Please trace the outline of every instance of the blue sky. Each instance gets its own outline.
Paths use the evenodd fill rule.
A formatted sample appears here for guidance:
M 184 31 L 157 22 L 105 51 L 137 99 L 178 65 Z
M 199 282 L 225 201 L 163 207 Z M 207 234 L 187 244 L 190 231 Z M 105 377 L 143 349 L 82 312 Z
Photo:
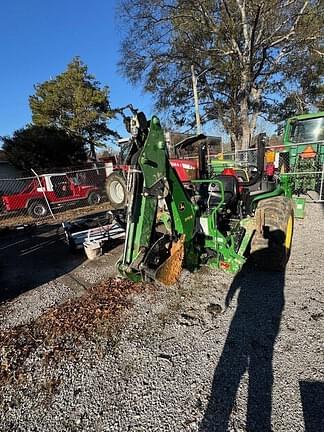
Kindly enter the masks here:
M 11 135 L 15 130 L 24 126 L 32 120 L 27 98 L 34 93 L 33 84 L 41 83 L 62 72 L 74 56 L 79 56 L 88 65 L 89 71 L 104 85 L 108 85 L 110 89 L 110 102 L 113 107 L 122 106 L 130 103 L 145 112 L 149 118 L 154 112 L 152 98 L 139 88 L 133 87 L 119 74 L 117 69 L 121 32 L 115 14 L 116 0 L 7 0 L 3 0 L 1 4 L 0 79 L 0 136 Z M 111 122 L 110 126 L 121 134 L 127 136 L 121 119 Z M 204 133 L 226 136 L 212 125 L 206 125 Z M 260 129 L 269 131 L 269 125 L 265 122 Z
M 28 103 L 28 97 L 34 93 L 33 85 L 44 81 L 62 72 L 70 60 L 77 55 L 88 65 L 89 70 L 102 84 L 110 86 L 110 99 L 112 106 L 120 106 L 130 103 L 144 111 L 149 117 L 152 113 L 152 102 L 150 97 L 142 93 L 141 89 L 132 87 L 117 71 L 118 52 L 120 43 L 119 39 L 121 31 L 115 18 L 115 0 L 94 0 L 90 1 L 82 0 L 4 0 L 1 4 L 0 81 L 0 136 L 9 135 L 32 120 Z M 123 133 L 124 129 L 121 120 L 110 125 Z

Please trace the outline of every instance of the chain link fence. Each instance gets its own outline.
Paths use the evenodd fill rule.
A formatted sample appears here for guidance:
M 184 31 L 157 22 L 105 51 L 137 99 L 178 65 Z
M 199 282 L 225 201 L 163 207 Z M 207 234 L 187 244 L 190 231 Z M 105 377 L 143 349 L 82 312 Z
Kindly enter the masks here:
M 57 223 L 87 214 L 106 210 L 110 208 L 105 189 L 106 179 L 112 171 L 112 163 L 105 166 L 82 169 L 69 168 L 43 173 L 32 170 L 34 175 L 29 177 L 13 178 L 0 178 L 0 228 L 16 225 L 35 223 Z
M 265 147 L 265 167 L 269 160 L 274 169 L 275 174 L 285 173 L 293 177 L 293 182 L 294 194 L 299 195 L 307 195 L 310 200 L 317 202 L 324 202 L 324 141 L 320 141 L 315 144 L 311 143 L 299 143 L 295 145 L 285 146 L 284 145 Z M 252 169 L 257 166 L 257 147 L 245 150 L 241 150 L 234 152 L 224 153 L 223 158 L 226 160 L 231 161 L 243 168 Z
M 106 193 L 106 185 L 107 177 L 113 172 L 113 163 L 107 163 L 96 167 L 78 169 L 70 167 L 49 172 L 39 172 L 33 171 L 33 176 L 14 178 L 0 178 L 0 228 L 15 225 L 20 225 L 34 223 L 59 223 L 92 213 L 111 209 Z M 265 162 L 270 161 L 274 169 L 274 176 L 284 172 L 293 177 L 294 194 L 306 194 L 311 201 L 324 202 L 324 140 L 315 144 L 303 143 L 291 146 L 273 146 L 265 148 Z M 246 150 L 224 153 L 223 158 L 236 164 L 248 171 L 257 166 L 257 148 L 252 148 Z

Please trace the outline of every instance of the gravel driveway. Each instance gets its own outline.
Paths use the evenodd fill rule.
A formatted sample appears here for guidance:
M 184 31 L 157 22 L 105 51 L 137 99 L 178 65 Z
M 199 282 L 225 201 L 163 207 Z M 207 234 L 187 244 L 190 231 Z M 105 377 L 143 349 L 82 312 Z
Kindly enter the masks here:
M 323 211 L 319 205 L 308 204 L 306 220 L 296 222 L 292 255 L 285 274 L 271 274 L 253 271 L 247 266 L 236 278 L 205 268 L 194 274 L 184 273 L 178 287 L 160 288 L 132 295 L 132 306 L 122 311 L 117 323 L 107 321 L 106 328 L 81 341 L 75 357 L 61 356 L 57 362 L 45 364 L 37 350 L 27 357 L 24 378 L 3 385 L 0 391 L 0 431 L 7 431 L 200 431 L 324 431 L 324 375 L 323 336 L 324 274 Z M 27 292 L 28 302 L 23 302 L 24 296 L 5 306 L 2 322 L 4 328 L 30 321 L 40 315 L 44 309 L 42 287 Z M 81 276 L 91 282 L 113 274 L 113 262 L 121 250 L 99 259 L 96 265 L 92 264 L 74 270 L 75 279 Z M 67 287 L 60 286 L 59 291 L 66 292 L 69 288 L 67 281 Z

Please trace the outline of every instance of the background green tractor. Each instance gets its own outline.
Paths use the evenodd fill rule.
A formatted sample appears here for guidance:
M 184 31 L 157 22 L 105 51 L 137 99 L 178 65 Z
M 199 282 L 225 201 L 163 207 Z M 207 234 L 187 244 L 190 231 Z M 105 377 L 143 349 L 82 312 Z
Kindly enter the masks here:
M 295 193 L 300 194 L 305 194 L 309 191 L 315 191 L 320 192 L 322 179 L 322 174 L 324 163 L 324 112 L 299 115 L 288 119 L 284 128 L 283 140 L 285 148 L 281 153 L 281 172 L 293 172 L 293 188 Z

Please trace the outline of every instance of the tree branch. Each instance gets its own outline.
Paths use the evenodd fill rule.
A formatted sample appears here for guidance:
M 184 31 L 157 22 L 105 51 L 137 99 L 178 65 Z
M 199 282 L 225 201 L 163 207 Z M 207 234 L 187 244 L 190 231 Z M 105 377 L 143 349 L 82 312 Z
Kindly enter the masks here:
M 269 43 L 269 48 L 273 47 L 279 44 L 284 41 L 288 41 L 290 38 L 295 32 L 296 26 L 297 26 L 299 21 L 309 2 L 310 1 L 306 0 L 303 5 L 298 14 L 295 20 L 287 34 L 279 38 L 270 44 Z

